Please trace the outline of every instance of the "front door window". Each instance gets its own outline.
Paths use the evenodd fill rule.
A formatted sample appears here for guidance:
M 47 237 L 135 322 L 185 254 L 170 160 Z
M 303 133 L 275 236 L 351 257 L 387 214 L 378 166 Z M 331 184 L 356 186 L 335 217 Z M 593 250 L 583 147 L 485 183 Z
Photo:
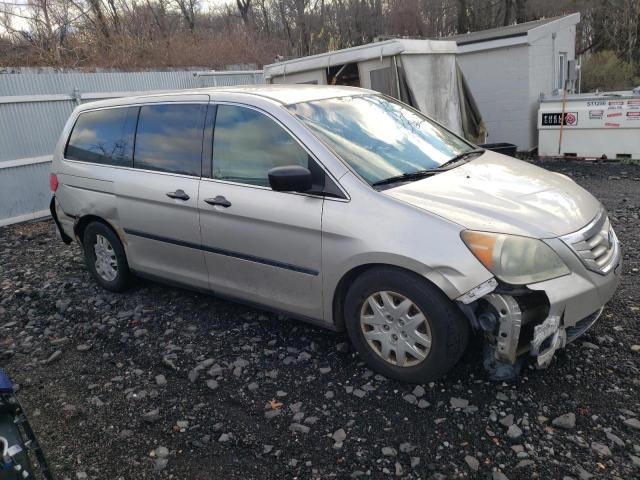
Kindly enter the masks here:
M 299 165 L 309 169 L 309 155 L 290 134 L 274 121 L 258 111 L 249 108 L 231 105 L 219 105 L 217 111 L 213 147 L 213 178 L 252 185 L 269 186 L 268 171 L 275 167 L 289 165 Z

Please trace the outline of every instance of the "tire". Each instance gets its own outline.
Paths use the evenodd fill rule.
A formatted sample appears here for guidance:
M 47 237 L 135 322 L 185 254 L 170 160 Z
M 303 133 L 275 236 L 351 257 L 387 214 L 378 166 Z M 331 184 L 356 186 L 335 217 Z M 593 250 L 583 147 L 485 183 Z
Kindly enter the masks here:
M 393 267 L 381 267 L 363 272 L 352 284 L 347 293 L 344 306 L 345 324 L 352 343 L 370 368 L 386 377 L 409 383 L 423 383 L 434 380 L 449 371 L 458 361 L 464 352 L 469 339 L 469 323 L 460 310 L 437 288 L 416 274 Z M 411 302 L 408 313 L 400 315 L 407 304 L 404 300 Z M 376 314 L 371 306 L 371 300 L 380 307 Z M 377 338 L 384 339 L 387 352 Z M 420 325 L 414 332 L 409 325 Z M 362 321 L 376 323 L 376 325 L 364 325 Z M 386 304 L 380 292 L 386 292 Z M 393 312 L 395 318 L 389 319 L 392 315 L 384 312 Z M 401 355 L 396 355 L 392 348 L 396 349 Z M 430 337 L 429 347 L 425 339 Z M 393 306 L 388 307 L 390 298 Z M 395 334 L 396 340 L 391 339 Z M 361 321 L 361 314 L 365 320 Z
M 114 292 L 121 292 L 127 289 L 131 283 L 132 275 L 130 271 L 123 246 L 120 240 L 113 230 L 104 223 L 95 221 L 89 224 L 85 229 L 83 236 L 83 247 L 86 265 L 91 274 L 99 285 L 105 289 Z M 108 261 L 108 265 L 106 269 L 102 268 L 106 257 L 102 257 L 103 262 L 97 262 L 98 256 L 97 250 L 102 250 L 107 255 Z

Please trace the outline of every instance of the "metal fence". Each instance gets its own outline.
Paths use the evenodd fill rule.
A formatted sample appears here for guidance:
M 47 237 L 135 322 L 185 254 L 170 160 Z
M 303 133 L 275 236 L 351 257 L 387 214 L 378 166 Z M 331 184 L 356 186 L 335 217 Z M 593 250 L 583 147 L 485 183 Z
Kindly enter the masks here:
M 77 104 L 101 99 L 168 90 L 264 83 L 263 71 L 209 72 L 179 71 L 162 72 L 54 73 L 20 73 L 0 74 L 0 226 L 47 216 L 50 196 L 48 178 L 52 153 L 66 120 Z

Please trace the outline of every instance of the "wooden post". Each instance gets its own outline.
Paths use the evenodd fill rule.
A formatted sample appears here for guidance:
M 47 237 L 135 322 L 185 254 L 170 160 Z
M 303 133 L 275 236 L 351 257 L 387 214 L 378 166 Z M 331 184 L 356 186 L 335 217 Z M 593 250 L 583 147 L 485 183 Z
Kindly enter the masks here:
M 565 121 L 566 106 L 567 84 L 568 80 L 565 81 L 563 88 L 562 109 L 560 127 L 559 138 L 558 151 L 558 155 L 562 154 L 561 153 L 561 148 L 563 137 L 563 129 Z

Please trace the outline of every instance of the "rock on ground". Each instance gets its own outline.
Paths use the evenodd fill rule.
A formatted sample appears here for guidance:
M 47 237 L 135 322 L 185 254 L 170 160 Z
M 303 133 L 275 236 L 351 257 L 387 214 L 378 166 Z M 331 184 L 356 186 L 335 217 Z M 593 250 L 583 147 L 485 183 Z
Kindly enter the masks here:
M 508 384 L 487 382 L 479 338 L 471 336 L 466 352 L 447 376 L 418 386 L 385 379 L 365 367 L 345 335 L 215 297 L 141 279 L 128 291 L 118 295 L 99 288 L 87 272 L 79 245 L 62 245 L 50 220 L 0 228 L 0 363 L 19 387 L 18 395 L 51 464 L 55 478 L 96 480 L 137 479 L 259 478 L 265 480 L 304 478 L 391 478 L 399 472 L 406 480 L 464 478 L 557 479 L 638 478 L 640 450 L 640 373 L 638 343 L 640 328 L 640 166 L 609 162 L 549 161 L 541 165 L 571 177 L 604 204 L 624 250 L 620 286 L 595 326 L 555 358 L 547 370 L 536 370 L 526 363 L 519 379 Z M 567 413 L 575 414 L 575 426 L 566 430 L 552 422 Z M 464 460 L 467 455 L 479 460 L 477 473 Z M 511 439 L 506 432 L 515 425 L 520 431 L 520 437 Z M 347 438 L 338 443 L 332 436 L 342 428 Z M 150 451 L 162 452 L 168 456 L 150 456 Z M 301 403 L 296 413 L 289 407 Z

